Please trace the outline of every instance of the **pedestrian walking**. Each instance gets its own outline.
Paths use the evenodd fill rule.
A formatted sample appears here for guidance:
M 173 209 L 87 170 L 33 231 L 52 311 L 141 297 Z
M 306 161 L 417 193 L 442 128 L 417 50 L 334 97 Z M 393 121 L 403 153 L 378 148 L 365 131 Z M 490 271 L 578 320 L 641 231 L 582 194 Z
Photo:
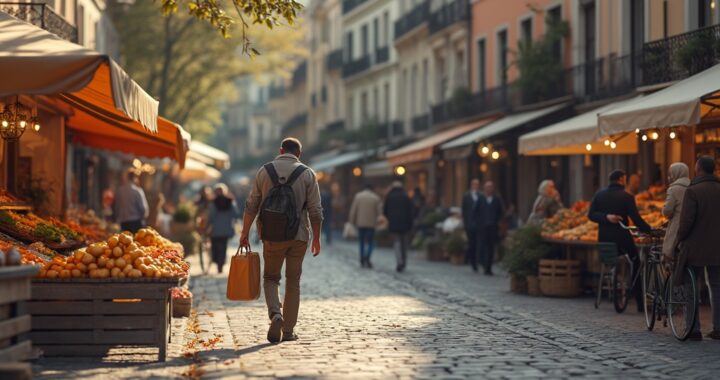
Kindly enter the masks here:
M 559 192 L 557 190 L 554 181 L 548 179 L 541 182 L 538 188 L 538 195 L 533 205 L 532 211 L 528 219 L 528 224 L 535 224 L 540 225 L 548 218 L 552 217 L 557 211 L 563 207 Z
M 479 231 L 475 216 L 475 211 L 481 196 L 480 193 L 480 180 L 476 178 L 471 180 L 469 191 L 463 196 L 461 209 L 464 229 L 468 242 L 468 248 L 465 257 L 465 263 L 471 265 L 473 271 L 478 272 L 478 243 L 477 245 Z
M 379 220 L 382 215 L 382 203 L 381 199 L 373 190 L 371 184 L 366 184 L 364 189 L 356 194 L 351 205 L 349 216 L 349 222 L 357 228 L 358 232 L 359 248 L 359 252 L 361 267 L 372 269 L 372 264 L 370 260 L 374 247 L 374 239 L 376 227 L 378 226 Z
M 314 172 L 299 161 L 302 155 L 302 143 L 296 138 L 287 138 L 282 141 L 279 155 L 271 162 L 265 165 L 258 171 L 253 188 L 247 198 L 240 241 L 241 246 L 249 247 L 249 232 L 254 221 L 258 217 L 257 228 L 263 243 L 264 275 L 263 285 L 270 323 L 267 339 L 272 343 L 297 340 L 298 336 L 294 331 L 298 316 L 300 297 L 300 282 L 303 260 L 310 240 L 312 256 L 319 256 L 321 248 L 320 238 L 323 218 L 319 186 Z M 281 307 L 278 292 L 282 266 L 285 265 L 285 297 Z
M 670 165 L 668 179 L 670 184 L 667 190 L 667 194 L 666 201 L 662 210 L 662 214 L 668 218 L 669 222 L 666 231 L 665 238 L 663 241 L 663 254 L 670 259 L 674 259 L 677 247 L 677 234 L 680 222 L 680 214 L 683 200 L 686 190 L 690 185 L 691 181 L 689 177 L 689 168 L 685 163 L 679 162 Z
M 219 273 L 223 273 L 223 268 L 226 262 L 228 242 L 235 234 L 235 223 L 240 216 L 235 199 L 225 184 L 220 183 L 215 186 L 215 195 L 208 208 L 208 227 L 211 243 L 212 262 L 216 264 Z
M 637 249 L 631 233 L 620 225 L 621 222 L 628 226 L 630 218 L 640 231 L 648 232 L 652 229 L 641 217 L 638 211 L 634 196 L 625 190 L 626 174 L 623 170 L 615 170 L 610 174 L 608 187 L 597 192 L 592 200 L 588 214 L 588 218 L 599 225 L 598 242 L 606 242 L 615 243 L 618 249 L 618 254 L 627 254 L 633 262 L 633 279 L 640 267 Z M 638 311 L 643 312 L 643 296 L 639 285 L 635 284 L 633 289 L 636 299 Z
M 333 218 L 333 208 L 332 206 L 333 198 L 332 194 L 330 190 L 326 188 L 321 190 L 321 204 L 323 212 L 323 221 L 322 230 L 325 240 L 328 245 L 332 245 L 332 232 L 333 226 L 332 222 Z
M 145 221 L 149 213 L 148 203 L 143 189 L 139 185 L 136 173 L 132 169 L 127 172 L 122 185 L 117 189 L 114 200 L 113 209 L 113 214 L 117 223 L 119 223 L 122 230 L 134 233 L 140 229 L 145 227 Z
M 691 182 L 685 193 L 680 216 L 677 239 L 680 245 L 680 253 L 676 265 L 683 268 L 688 265 L 694 268 L 699 278 L 704 267 L 711 298 L 713 330 L 706 337 L 716 340 L 720 339 L 720 254 L 718 250 L 720 243 L 720 235 L 716 229 L 720 222 L 720 180 L 715 174 L 715 160 L 709 156 L 699 157 L 695 167 L 697 175 Z M 696 315 L 694 330 L 689 336 L 690 340 L 702 340 L 699 311 Z
M 396 268 L 397 272 L 402 272 L 406 268 L 407 260 L 407 253 L 411 231 L 413 226 L 414 216 L 414 206 L 412 201 L 406 193 L 401 182 L 396 181 L 391 184 L 391 189 L 386 197 L 383 208 L 383 213 L 388 221 L 388 231 L 395 236 L 395 244 L 397 264 Z
M 503 200 L 496 194 L 494 184 L 491 180 L 484 183 L 482 197 L 478 202 L 476 209 L 476 220 L 479 230 L 479 252 L 484 268 L 484 275 L 493 275 L 492 268 L 494 260 L 496 246 L 500 240 L 499 231 L 499 226 L 505 215 Z

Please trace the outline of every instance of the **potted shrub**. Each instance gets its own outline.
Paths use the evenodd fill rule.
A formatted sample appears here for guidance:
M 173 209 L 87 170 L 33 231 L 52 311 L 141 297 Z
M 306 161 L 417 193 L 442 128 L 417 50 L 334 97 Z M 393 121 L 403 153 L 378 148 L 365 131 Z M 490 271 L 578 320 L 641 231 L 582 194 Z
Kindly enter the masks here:
M 445 250 L 449 256 L 451 264 L 462 265 L 465 263 L 464 259 L 468 244 L 464 237 L 462 232 L 456 231 L 446 237 L 445 242 Z
M 531 290 L 537 295 L 539 287 L 537 281 L 537 277 L 539 261 L 548 256 L 551 252 L 551 247 L 542 240 L 541 233 L 541 226 L 535 225 L 528 225 L 514 231 L 506 240 L 505 245 L 505 254 L 502 261 L 503 265 L 511 275 L 511 291 L 518 293 L 525 293 Z M 532 289 L 528 289 L 528 285 L 532 285 Z
M 198 238 L 193 221 L 194 212 L 188 204 L 181 204 L 176 210 L 171 221 L 170 225 L 171 239 L 182 244 L 186 255 L 192 255 L 195 251 L 195 249 Z

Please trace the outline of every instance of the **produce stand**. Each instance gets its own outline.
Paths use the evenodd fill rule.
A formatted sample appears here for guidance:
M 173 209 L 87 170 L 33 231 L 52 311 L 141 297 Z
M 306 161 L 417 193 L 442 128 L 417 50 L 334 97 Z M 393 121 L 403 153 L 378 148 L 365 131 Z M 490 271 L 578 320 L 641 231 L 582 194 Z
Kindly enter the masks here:
M 30 341 L 21 339 L 22 335 L 30 331 L 31 318 L 22 311 L 21 303 L 29 299 L 31 295 L 30 279 L 38 272 L 39 268 L 35 266 L 10 266 L 0 268 L 0 287 L 2 291 L 0 295 L 0 363 L 22 361 L 30 358 L 32 346 Z
M 35 345 L 42 350 L 45 356 L 104 356 L 113 346 L 134 346 L 155 347 L 159 349 L 158 357 L 159 361 L 165 361 L 167 356 L 167 345 L 170 339 L 171 301 L 169 289 L 179 285 L 179 278 L 97 279 L 35 279 L 32 283 L 32 299 L 27 304 L 27 308 L 32 317 L 32 330 L 30 337 Z

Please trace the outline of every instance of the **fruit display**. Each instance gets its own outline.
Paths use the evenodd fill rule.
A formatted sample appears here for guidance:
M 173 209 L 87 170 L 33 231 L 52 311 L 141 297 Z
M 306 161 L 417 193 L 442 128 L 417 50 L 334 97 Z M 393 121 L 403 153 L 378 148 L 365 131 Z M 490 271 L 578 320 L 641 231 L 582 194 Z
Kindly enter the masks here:
M 43 265 L 49 261 L 52 256 L 44 255 L 25 246 L 20 243 L 6 240 L 0 240 L 0 255 L 4 255 L 5 259 L 4 261 L 5 265 L 17 265 L 21 264 L 26 265 Z M 15 255 L 14 252 L 18 252 L 20 260 L 17 264 L 14 257 L 9 257 Z
M 98 241 L 105 240 L 110 237 L 113 233 L 118 232 L 117 226 L 98 218 L 93 210 L 84 211 L 79 209 L 67 209 L 66 216 L 64 222 L 67 226 L 76 232 L 85 236 L 88 241 Z
M 22 201 L 8 192 L 8 191 L 4 189 L 0 189 L 0 205 L 15 205 L 22 204 Z
M 140 246 L 149 247 L 153 247 L 177 252 L 181 254 L 180 258 L 182 258 L 183 248 L 181 244 L 170 241 L 161 235 L 155 230 L 153 228 L 147 227 L 139 230 L 135 235 L 135 239 Z
M 114 235 L 103 241 L 91 244 L 85 248 L 77 250 L 69 257 L 57 256 L 43 266 L 38 277 L 51 279 L 58 278 L 93 278 L 97 279 L 118 278 L 153 278 L 186 277 L 189 269 L 188 265 L 181 259 L 182 253 L 176 252 L 173 256 L 164 251 L 172 249 L 163 245 L 163 240 L 152 240 L 158 245 L 144 244 L 151 241 L 145 237 L 149 234 L 153 235 L 154 230 L 149 230 L 142 234 L 138 233 L 143 243 L 136 239 L 136 235 L 126 232 Z
M 85 238 L 69 228 L 58 220 L 52 220 L 44 219 L 30 212 L 24 213 L 8 210 L 0 210 L 0 229 L 4 232 L 13 237 L 28 242 L 32 242 L 39 241 L 52 248 L 66 249 L 78 246 Z
M 171 289 L 171 294 L 172 298 L 176 299 L 183 298 L 192 298 L 192 293 L 187 289 L 179 287 L 175 287 Z

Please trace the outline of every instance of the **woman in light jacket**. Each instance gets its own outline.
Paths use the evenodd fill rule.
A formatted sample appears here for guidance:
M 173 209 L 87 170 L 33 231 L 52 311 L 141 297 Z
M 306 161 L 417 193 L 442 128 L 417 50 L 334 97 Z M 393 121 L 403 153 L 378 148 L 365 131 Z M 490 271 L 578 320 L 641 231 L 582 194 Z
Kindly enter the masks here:
M 538 196 L 534 202 L 532 212 L 528 219 L 528 224 L 535 224 L 540 225 L 548 218 L 552 217 L 563 205 L 553 180 L 548 179 L 541 182 L 538 188 Z
M 220 183 L 215 186 L 215 197 L 209 205 L 208 212 L 208 227 L 210 231 L 212 260 L 218 266 L 218 273 L 222 273 L 226 261 L 228 240 L 235 235 L 235 222 L 240 216 L 234 198 L 225 184 Z
M 670 165 L 668 179 L 670 183 L 668 188 L 666 202 L 662 210 L 662 214 L 669 219 L 665 237 L 663 244 L 663 254 L 667 257 L 675 257 L 675 251 L 677 247 L 677 235 L 682 204 L 686 189 L 690 185 L 689 170 L 688 166 L 684 163 L 678 162 Z

